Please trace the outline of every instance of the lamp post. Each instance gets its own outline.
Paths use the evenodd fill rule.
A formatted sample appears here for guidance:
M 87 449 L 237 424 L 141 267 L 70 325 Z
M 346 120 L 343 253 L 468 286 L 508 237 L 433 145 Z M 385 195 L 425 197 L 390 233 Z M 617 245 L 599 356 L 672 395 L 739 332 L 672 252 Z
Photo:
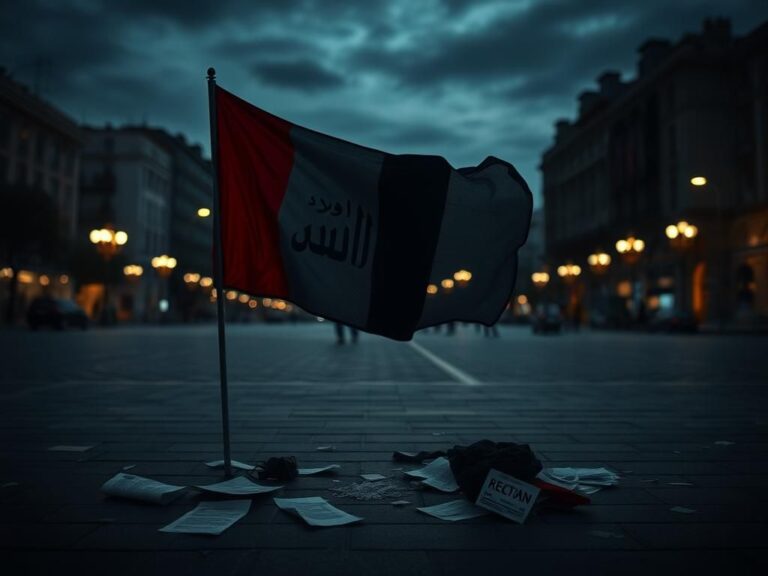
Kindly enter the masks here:
M 636 305 L 636 270 L 633 265 L 638 261 L 645 248 L 645 242 L 641 239 L 631 235 L 618 240 L 615 245 L 616 250 L 624 262 L 631 267 L 631 301 L 632 307 L 636 314 L 638 320 L 643 321 L 643 309 Z
M 678 290 L 680 297 L 679 310 L 688 312 L 688 298 L 687 277 L 688 273 L 687 266 L 687 249 L 692 245 L 694 240 L 698 234 L 698 228 L 684 220 L 682 220 L 676 223 L 668 225 L 665 229 L 665 235 L 669 240 L 671 247 L 680 253 L 680 257 L 678 263 L 678 278 L 679 276 Z
M 116 230 L 109 224 L 103 228 L 90 230 L 89 239 L 91 243 L 95 245 L 98 252 L 104 260 L 104 283 L 103 298 L 101 314 L 101 322 L 105 325 L 109 323 L 108 306 L 108 301 L 109 263 L 115 255 L 119 253 L 128 240 L 128 234 L 124 231 L 120 230 Z
M 123 267 L 123 273 L 127 280 L 132 283 L 136 283 L 140 279 L 143 274 L 143 267 L 139 265 L 134 264 L 130 264 Z
M 546 287 L 550 280 L 550 276 L 548 272 L 544 271 L 540 271 L 538 272 L 534 272 L 531 276 L 531 280 L 534 285 L 537 289 L 542 290 Z
M 605 285 L 600 279 L 608 270 L 612 261 L 611 255 L 601 250 L 598 250 L 588 256 L 587 260 L 592 276 L 588 282 L 588 296 L 590 320 L 592 320 L 594 312 L 603 309 L 602 303 L 605 296 Z
M 174 258 L 163 253 L 162 255 L 152 258 L 151 263 L 152 266 L 156 271 L 158 275 L 163 281 L 164 285 L 165 298 L 158 301 L 158 307 L 163 317 L 169 308 L 168 295 L 168 279 L 177 265 L 177 260 Z
M 589 255 L 587 259 L 591 271 L 597 275 L 601 275 L 605 273 L 610 265 L 612 260 L 610 255 L 602 251 L 598 251 Z
M 572 322 L 572 326 L 574 330 L 578 330 L 581 320 L 581 312 L 578 303 L 579 298 L 575 286 L 576 279 L 580 276 L 582 271 L 580 266 L 575 264 L 567 263 L 568 264 L 558 266 L 557 271 L 558 276 L 562 279 L 564 283 L 568 288 L 568 304 L 567 308 L 568 314 Z

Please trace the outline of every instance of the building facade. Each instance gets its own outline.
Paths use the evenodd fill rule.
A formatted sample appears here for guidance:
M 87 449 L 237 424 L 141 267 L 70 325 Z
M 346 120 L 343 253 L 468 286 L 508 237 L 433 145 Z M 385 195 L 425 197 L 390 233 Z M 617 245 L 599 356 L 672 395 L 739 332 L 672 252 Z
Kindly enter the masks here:
M 83 140 L 81 131 L 72 119 L 0 70 L 0 199 L 5 216 L 0 234 L 0 299 L 3 319 L 7 322 L 18 321 L 30 300 L 42 294 L 69 298 L 72 289 L 68 267 L 69 249 L 77 228 L 80 156 Z
M 81 300 L 93 316 L 98 316 L 106 287 L 109 306 L 114 309 L 117 320 L 148 321 L 186 321 L 210 317 L 213 312 L 210 295 L 212 220 L 212 172 L 210 160 L 203 157 L 201 146 L 189 145 L 183 135 L 173 135 L 162 129 L 145 126 L 124 126 L 118 129 L 109 128 L 87 129 L 87 143 L 83 157 L 81 235 L 84 239 L 90 230 L 109 226 L 126 232 L 129 239 L 112 265 L 106 285 L 103 280 L 89 283 L 81 292 Z M 155 268 L 157 257 L 173 258 L 174 268 Z
M 211 317 L 215 311 L 209 297 L 209 290 L 200 285 L 200 279 L 212 277 L 212 190 L 213 178 L 211 161 L 203 156 L 201 146 L 189 144 L 182 134 L 172 135 L 163 129 L 143 127 L 129 128 L 147 135 L 165 150 L 171 159 L 171 201 L 169 217 L 169 252 L 178 261 L 178 269 L 169 279 L 172 298 L 170 316 L 176 320 L 189 321 Z
M 82 285 L 78 293 L 79 302 L 93 318 L 103 316 L 108 309 L 111 319 L 149 321 L 162 317 L 161 300 L 167 300 L 167 282 L 156 274 L 151 265 L 153 257 L 169 253 L 171 203 L 172 159 L 165 149 L 145 133 L 108 127 L 101 128 L 85 128 L 86 141 L 82 162 L 80 222 L 81 260 L 87 262 L 97 260 L 96 247 L 88 245 L 89 232 L 94 229 L 109 228 L 127 233 L 127 241 L 117 254 L 105 260 L 100 271 L 95 267 L 81 271 Z M 141 275 L 125 276 L 125 266 L 140 266 Z
M 571 262 L 580 265 L 584 273 L 560 294 L 591 322 L 623 325 L 663 318 L 694 319 L 701 324 L 752 327 L 768 321 L 768 192 L 766 185 L 768 114 L 768 23 L 741 37 L 733 37 L 727 19 L 706 20 L 700 33 L 687 35 L 675 44 L 656 38 L 640 46 L 636 78 L 624 82 L 617 72 L 607 72 L 598 77 L 598 90 L 583 92 L 579 97 L 578 119 L 557 122 L 555 142 L 544 154 L 541 165 L 546 212 L 545 227 L 548 263 L 555 281 L 558 268 Z M 609 266 L 589 266 L 589 255 L 604 252 L 612 256 Z

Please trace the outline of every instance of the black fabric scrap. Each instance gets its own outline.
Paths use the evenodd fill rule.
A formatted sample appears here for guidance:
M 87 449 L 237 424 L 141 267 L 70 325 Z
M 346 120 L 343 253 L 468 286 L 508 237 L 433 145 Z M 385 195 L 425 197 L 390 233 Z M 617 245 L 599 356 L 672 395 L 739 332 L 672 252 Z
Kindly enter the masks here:
M 447 452 L 451 468 L 457 483 L 469 500 L 476 501 L 488 474 L 492 468 L 526 482 L 532 482 L 541 470 L 542 465 L 528 445 L 505 442 L 496 443 L 489 440 L 482 440 L 469 446 L 455 446 Z
M 270 458 L 265 462 L 259 463 L 249 474 L 260 480 L 271 479 L 282 481 L 287 481 L 295 479 L 298 475 L 298 465 L 295 456 L 288 456 L 286 457 L 276 457 Z

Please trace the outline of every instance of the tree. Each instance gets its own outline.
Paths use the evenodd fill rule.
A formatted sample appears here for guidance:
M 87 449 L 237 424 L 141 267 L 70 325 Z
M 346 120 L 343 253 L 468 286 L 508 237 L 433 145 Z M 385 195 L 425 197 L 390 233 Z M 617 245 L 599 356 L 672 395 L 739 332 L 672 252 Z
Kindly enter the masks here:
M 64 252 L 58 209 L 52 198 L 42 190 L 21 184 L 0 187 L 0 249 L 5 261 L 13 268 L 14 273 L 9 286 L 9 296 L 5 314 L 7 323 L 12 323 L 18 287 L 18 270 L 21 265 L 32 260 L 52 260 Z

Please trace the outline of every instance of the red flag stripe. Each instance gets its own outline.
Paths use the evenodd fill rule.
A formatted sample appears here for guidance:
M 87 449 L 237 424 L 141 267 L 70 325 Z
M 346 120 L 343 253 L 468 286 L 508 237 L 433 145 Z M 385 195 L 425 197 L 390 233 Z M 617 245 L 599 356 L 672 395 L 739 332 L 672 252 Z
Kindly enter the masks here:
M 278 224 L 278 213 L 284 197 L 294 160 L 294 151 L 289 135 L 292 125 L 253 106 L 223 89 L 217 87 L 216 98 L 218 130 L 219 184 L 221 203 L 224 286 L 281 298 L 289 298 L 289 290 L 281 255 Z

